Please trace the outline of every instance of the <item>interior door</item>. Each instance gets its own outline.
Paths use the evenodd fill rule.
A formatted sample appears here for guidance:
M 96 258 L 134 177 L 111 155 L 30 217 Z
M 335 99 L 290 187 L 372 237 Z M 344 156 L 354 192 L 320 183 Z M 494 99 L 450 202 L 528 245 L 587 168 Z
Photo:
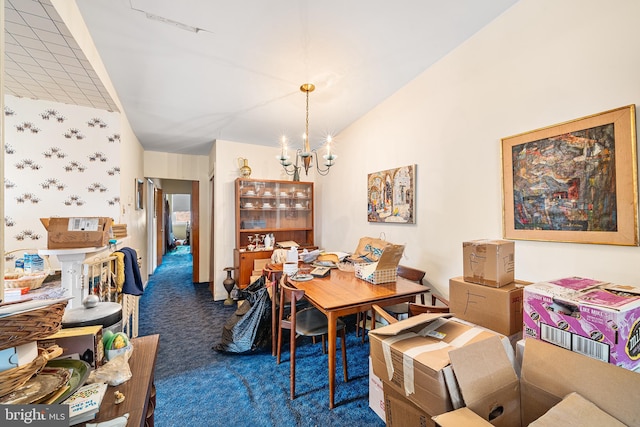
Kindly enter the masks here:
M 199 181 L 192 181 L 191 198 L 191 217 L 192 221 L 191 228 L 191 243 L 190 241 L 193 263 L 193 283 L 199 283 L 199 233 L 200 216 L 199 215 Z
M 214 298 L 215 296 L 214 282 L 215 274 L 215 254 L 214 247 L 215 249 L 214 241 L 215 243 L 214 234 L 215 226 L 214 191 L 214 177 L 212 177 L 209 182 L 210 188 L 211 217 L 210 220 L 210 243 L 209 260 L 210 258 L 209 267 L 209 288 L 211 293 Z
M 162 264 L 162 258 L 164 254 L 164 244 L 165 240 L 164 231 L 164 199 L 163 192 L 161 188 L 155 188 L 155 201 L 156 225 L 156 265 L 159 266 Z

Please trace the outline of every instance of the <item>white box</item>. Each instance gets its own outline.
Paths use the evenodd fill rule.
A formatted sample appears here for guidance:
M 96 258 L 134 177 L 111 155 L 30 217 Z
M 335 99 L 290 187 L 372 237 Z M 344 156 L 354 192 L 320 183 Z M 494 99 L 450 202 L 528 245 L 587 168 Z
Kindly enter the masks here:
M 369 405 L 372 410 L 385 422 L 385 402 L 383 390 L 383 385 L 381 380 L 373 372 L 373 368 L 371 358 L 369 355 Z

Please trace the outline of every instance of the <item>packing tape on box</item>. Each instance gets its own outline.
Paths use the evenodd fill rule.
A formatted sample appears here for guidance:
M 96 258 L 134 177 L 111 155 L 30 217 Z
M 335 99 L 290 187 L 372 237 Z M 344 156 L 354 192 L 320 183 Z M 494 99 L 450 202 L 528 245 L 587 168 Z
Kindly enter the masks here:
M 441 339 L 445 336 L 443 334 L 439 334 L 432 332 L 434 331 L 442 326 L 448 321 L 442 318 L 437 318 L 431 322 L 424 328 L 419 331 L 418 335 L 422 337 L 430 336 L 431 338 Z
M 394 370 L 393 367 L 391 351 L 391 346 L 396 342 L 412 338 L 419 336 L 412 332 L 408 333 L 383 339 L 381 343 L 388 376 L 388 380 L 391 381 L 393 377 Z
M 464 332 L 449 343 L 442 341 L 436 342 L 414 347 L 403 352 L 403 379 L 405 394 L 408 395 L 415 393 L 414 378 L 414 359 L 419 355 L 449 347 L 458 348 L 467 344 L 477 336 L 485 331 L 483 328 L 474 327 Z M 382 347 L 387 370 L 388 380 L 391 381 L 394 373 L 391 348 L 394 343 L 419 336 L 423 337 L 428 336 L 438 339 L 442 339 L 445 335 L 434 331 L 448 321 L 444 319 L 436 319 L 418 333 L 417 334 L 412 332 L 390 337 L 382 340 Z
M 484 331 L 483 329 L 475 327 L 463 333 L 448 344 L 456 348 L 462 347 Z
M 403 377 L 405 393 L 407 396 L 411 394 L 415 393 L 414 380 L 414 358 L 421 354 L 449 347 L 447 343 L 443 342 L 439 342 L 415 347 L 403 353 L 403 369 L 404 379 Z

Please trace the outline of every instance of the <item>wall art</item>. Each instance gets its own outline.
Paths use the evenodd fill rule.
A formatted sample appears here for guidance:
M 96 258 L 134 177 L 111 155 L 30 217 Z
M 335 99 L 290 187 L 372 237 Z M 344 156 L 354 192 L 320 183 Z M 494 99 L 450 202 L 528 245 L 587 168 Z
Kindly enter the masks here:
M 511 239 L 621 245 L 638 246 L 636 127 L 635 120 L 635 105 L 616 109 L 502 139 L 503 209 L 504 238 Z
M 368 174 L 367 182 L 368 200 L 368 222 L 398 223 L 411 224 L 415 223 L 415 197 L 416 165 L 410 165 Z
M 135 198 L 136 196 L 135 205 L 135 209 L 138 210 L 142 210 L 144 207 L 144 181 L 141 179 L 137 179 L 136 177 L 135 182 Z

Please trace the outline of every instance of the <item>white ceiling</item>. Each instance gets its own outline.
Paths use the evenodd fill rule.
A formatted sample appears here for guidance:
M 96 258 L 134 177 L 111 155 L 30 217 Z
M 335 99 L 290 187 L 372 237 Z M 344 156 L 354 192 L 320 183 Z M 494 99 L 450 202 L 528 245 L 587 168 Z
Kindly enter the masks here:
M 78 6 L 133 129 L 146 150 L 188 154 L 207 154 L 214 139 L 277 146 L 282 135 L 286 135 L 294 146 L 299 144 L 304 130 L 305 98 L 299 88 L 302 83 L 313 82 L 317 88 L 310 96 L 310 141 L 317 147 L 327 134 L 335 135 L 403 86 L 514 4 L 518 0 L 322 0 L 230 0 L 76 0 Z M 15 95 L 91 106 L 111 110 L 116 108 L 47 0 L 6 0 L 6 92 Z M 148 15 L 160 16 L 165 22 L 149 19 Z

